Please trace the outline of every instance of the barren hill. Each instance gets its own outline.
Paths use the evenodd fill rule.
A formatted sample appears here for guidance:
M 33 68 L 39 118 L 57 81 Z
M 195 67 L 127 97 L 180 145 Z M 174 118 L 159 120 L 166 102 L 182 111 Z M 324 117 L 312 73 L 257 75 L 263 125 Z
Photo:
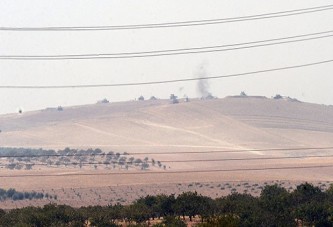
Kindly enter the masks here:
M 53 149 L 62 149 L 66 147 L 81 149 L 92 148 L 100 148 L 104 151 L 125 152 L 140 158 L 149 157 L 149 159 L 159 160 L 166 165 L 167 169 L 153 168 L 143 174 L 109 175 L 108 172 L 123 173 L 129 170 L 99 170 L 87 169 L 79 170 L 71 168 L 55 169 L 41 169 L 42 174 L 50 174 L 61 175 L 64 180 L 59 182 L 60 177 L 50 177 L 46 180 L 36 176 L 32 182 L 28 177 L 18 181 L 12 178 L 3 178 L 5 185 L 18 188 L 35 188 L 41 185 L 52 188 L 60 185 L 64 187 L 100 187 L 119 184 L 126 185 L 142 184 L 210 181 L 247 180 L 258 181 L 274 179 L 298 181 L 332 180 L 333 167 L 326 167 L 333 164 L 333 157 L 323 157 L 301 158 L 304 156 L 333 155 L 333 150 L 325 147 L 333 147 L 333 107 L 299 102 L 283 99 L 277 100 L 260 97 L 228 97 L 223 99 L 181 101 L 177 104 L 172 104 L 167 100 L 136 101 L 90 105 L 65 108 L 61 111 L 50 109 L 19 114 L 9 114 L 0 116 L 0 147 L 23 147 Z M 15 170 L 1 170 L 1 176 L 21 173 L 32 174 L 39 171 Z M 62 176 L 70 173 L 100 173 L 107 174 L 98 177 L 92 176 Z M 162 174 L 154 174 L 154 172 L 165 172 Z M 185 171 L 200 171 L 194 173 Z
M 258 148 L 328 146 L 333 145 L 333 106 L 328 106 L 281 100 L 275 100 L 264 98 L 247 98 L 229 97 L 229 98 L 209 100 L 193 100 L 187 103 L 171 104 L 166 100 L 141 101 L 91 105 L 65 108 L 64 111 L 48 110 L 28 112 L 21 115 L 13 114 L 0 116 L 0 127 L 2 131 L 0 139 L 0 146 L 56 148 L 73 147 L 101 147 L 112 148 L 122 151 L 155 151 L 157 147 L 170 150 L 174 147 L 191 149 L 196 147 L 241 149 L 250 148 Z

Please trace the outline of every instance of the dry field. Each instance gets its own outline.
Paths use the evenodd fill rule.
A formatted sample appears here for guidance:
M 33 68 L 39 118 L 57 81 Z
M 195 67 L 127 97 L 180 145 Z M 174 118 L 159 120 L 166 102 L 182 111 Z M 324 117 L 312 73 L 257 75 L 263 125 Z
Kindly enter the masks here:
M 333 156 L 333 138 L 333 107 L 299 102 L 286 99 L 276 100 L 259 97 L 229 97 L 229 98 L 209 100 L 194 100 L 172 104 L 167 100 L 138 101 L 92 105 L 64 108 L 63 112 L 53 109 L 0 116 L 0 147 L 14 147 L 60 149 L 67 147 L 79 149 L 99 148 L 106 152 L 110 151 L 122 153 L 126 152 L 136 158 L 147 158 L 161 161 L 166 169 L 155 166 L 145 171 L 134 169 L 111 169 L 100 166 L 96 169 L 88 166 L 80 169 L 72 167 L 52 168 L 44 166 L 37 167 L 32 170 L 11 170 L 0 168 L 1 188 L 14 188 L 18 190 L 37 190 L 59 195 L 56 202 L 77 206 L 93 204 L 106 204 L 118 202 L 127 203 L 145 194 L 172 193 L 176 194 L 189 190 L 196 190 L 202 194 L 214 197 L 228 194 L 232 191 L 247 192 L 256 195 L 266 183 L 280 183 L 290 190 L 297 184 L 308 180 L 325 188 L 333 181 L 333 157 L 320 157 L 304 158 L 304 156 Z M 32 204 L 39 205 L 50 201 L 41 201 L 1 202 L 0 206 L 8 208 Z

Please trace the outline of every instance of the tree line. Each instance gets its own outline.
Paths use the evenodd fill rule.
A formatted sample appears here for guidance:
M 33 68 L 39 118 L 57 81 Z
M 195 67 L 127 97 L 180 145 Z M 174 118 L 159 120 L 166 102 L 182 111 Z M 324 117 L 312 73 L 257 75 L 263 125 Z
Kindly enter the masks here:
M 46 167 L 67 167 L 82 168 L 86 166 L 96 169 L 102 168 L 107 169 L 122 169 L 127 170 L 131 168 L 142 170 L 147 170 L 151 167 L 154 166 L 165 169 L 167 168 L 159 161 L 146 157 L 142 159 L 131 156 L 130 158 L 127 152 L 121 153 L 112 151 L 104 152 L 100 149 L 76 149 L 66 148 L 62 150 L 52 150 L 24 148 L 8 148 L 0 147 L 0 158 L 3 157 L 0 163 L 2 165 L 6 168 L 12 170 L 16 169 L 18 170 L 23 169 L 30 170 L 37 166 L 42 165 Z
M 333 184 L 324 192 L 320 188 L 308 183 L 304 183 L 297 186 L 295 190 L 289 191 L 278 185 L 266 185 L 258 198 L 246 193 L 233 193 L 227 196 L 214 199 L 201 195 L 196 192 L 184 192 L 178 196 L 161 194 L 161 195 L 143 197 L 128 205 L 124 205 L 118 204 L 106 206 L 93 206 L 77 208 L 73 208 L 69 206 L 52 204 L 47 205 L 42 208 L 38 207 L 29 207 L 18 209 L 14 209 L 7 212 L 0 210 L 0 226 L 93 226 L 121 226 L 125 224 L 128 226 L 152 226 L 156 227 L 167 226 L 176 227 L 187 226 L 183 219 L 186 217 L 191 220 L 195 218 L 199 222 L 195 225 L 199 227 L 218 226 L 311 226 L 333 226 Z
M 10 200 L 14 200 L 14 201 L 18 200 L 22 200 L 29 199 L 29 200 L 36 199 L 41 199 L 46 198 L 53 199 L 57 199 L 57 196 L 55 195 L 49 195 L 47 192 L 46 194 L 39 192 L 31 191 L 33 192 L 24 192 L 16 191 L 15 189 L 11 188 L 7 190 L 0 188 L 0 201 Z

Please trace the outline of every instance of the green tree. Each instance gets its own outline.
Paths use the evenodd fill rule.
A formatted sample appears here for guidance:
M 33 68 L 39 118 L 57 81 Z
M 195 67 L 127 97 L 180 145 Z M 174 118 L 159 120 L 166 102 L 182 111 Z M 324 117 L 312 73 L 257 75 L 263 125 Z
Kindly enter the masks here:
M 277 226 L 291 226 L 295 224 L 294 219 L 291 214 L 291 210 L 290 195 L 286 189 L 275 184 L 276 185 L 268 185 L 262 190 L 259 202 L 261 207 L 266 213 L 266 214 L 261 222 L 271 226 L 273 222 Z
M 189 216 L 191 222 L 193 217 L 199 213 L 199 207 L 201 199 L 197 192 L 184 192 L 178 196 L 174 205 L 175 212 L 179 215 L 183 216 L 184 219 L 186 217 L 184 216 Z
M 150 216 L 150 211 L 148 207 L 145 204 L 141 203 L 135 203 L 126 207 L 125 208 L 125 214 L 128 219 L 130 222 L 134 221 L 137 223 L 141 223 L 147 220 L 149 220 Z
M 308 183 L 303 183 L 305 184 L 298 185 L 295 191 L 291 195 L 292 201 L 294 205 L 294 210 L 293 214 L 295 218 L 302 221 L 306 225 L 315 226 L 319 225 L 321 226 L 328 223 L 330 218 L 329 207 L 329 203 L 327 199 L 327 194 L 321 191 L 319 187 L 316 187 Z
M 161 194 L 156 196 L 157 198 L 157 207 L 158 217 L 163 216 L 174 216 L 175 214 L 174 207 L 176 200 L 174 194 L 168 195 Z
M 262 217 L 264 214 L 262 210 L 259 205 L 259 199 L 247 194 L 232 193 L 232 194 L 225 197 L 220 198 L 216 199 L 216 204 L 219 216 L 228 215 L 235 215 L 239 217 L 239 221 L 241 226 L 263 226 L 261 223 Z
M 215 215 L 215 212 L 216 208 L 214 200 L 209 197 L 205 196 L 199 195 L 198 202 L 197 213 L 201 218 L 201 222 L 203 222 L 205 218 L 206 219 Z
M 147 195 L 146 197 L 142 197 L 135 202 L 135 203 L 142 204 L 148 208 L 148 213 L 149 217 L 153 218 L 153 219 L 159 216 L 159 210 L 160 212 L 158 205 L 158 198 L 155 196 Z

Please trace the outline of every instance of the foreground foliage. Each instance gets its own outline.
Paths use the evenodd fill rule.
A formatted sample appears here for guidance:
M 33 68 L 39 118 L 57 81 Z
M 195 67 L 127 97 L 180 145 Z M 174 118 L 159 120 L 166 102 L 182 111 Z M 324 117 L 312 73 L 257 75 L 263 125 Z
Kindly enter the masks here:
M 112 226 L 120 226 L 125 223 L 128 226 L 153 226 L 157 227 L 164 226 L 187 226 L 183 220 L 186 216 L 190 221 L 194 218 L 199 221 L 197 227 L 218 226 L 295 226 L 298 224 L 305 226 L 333 226 L 333 185 L 325 193 L 319 188 L 307 183 L 298 186 L 294 191 L 290 192 L 284 188 L 277 185 L 269 185 L 264 188 L 259 197 L 254 197 L 248 194 L 244 194 L 234 193 L 225 197 L 214 199 L 192 192 L 185 192 L 178 196 L 172 195 L 167 195 L 147 196 L 139 199 L 132 204 L 124 206 L 119 204 L 102 207 L 103 206 L 94 206 L 78 208 L 74 208 L 64 205 L 57 205 L 53 204 L 47 205 L 42 208 L 30 207 L 11 210 L 7 212 L 0 210 L 0 226 Z

